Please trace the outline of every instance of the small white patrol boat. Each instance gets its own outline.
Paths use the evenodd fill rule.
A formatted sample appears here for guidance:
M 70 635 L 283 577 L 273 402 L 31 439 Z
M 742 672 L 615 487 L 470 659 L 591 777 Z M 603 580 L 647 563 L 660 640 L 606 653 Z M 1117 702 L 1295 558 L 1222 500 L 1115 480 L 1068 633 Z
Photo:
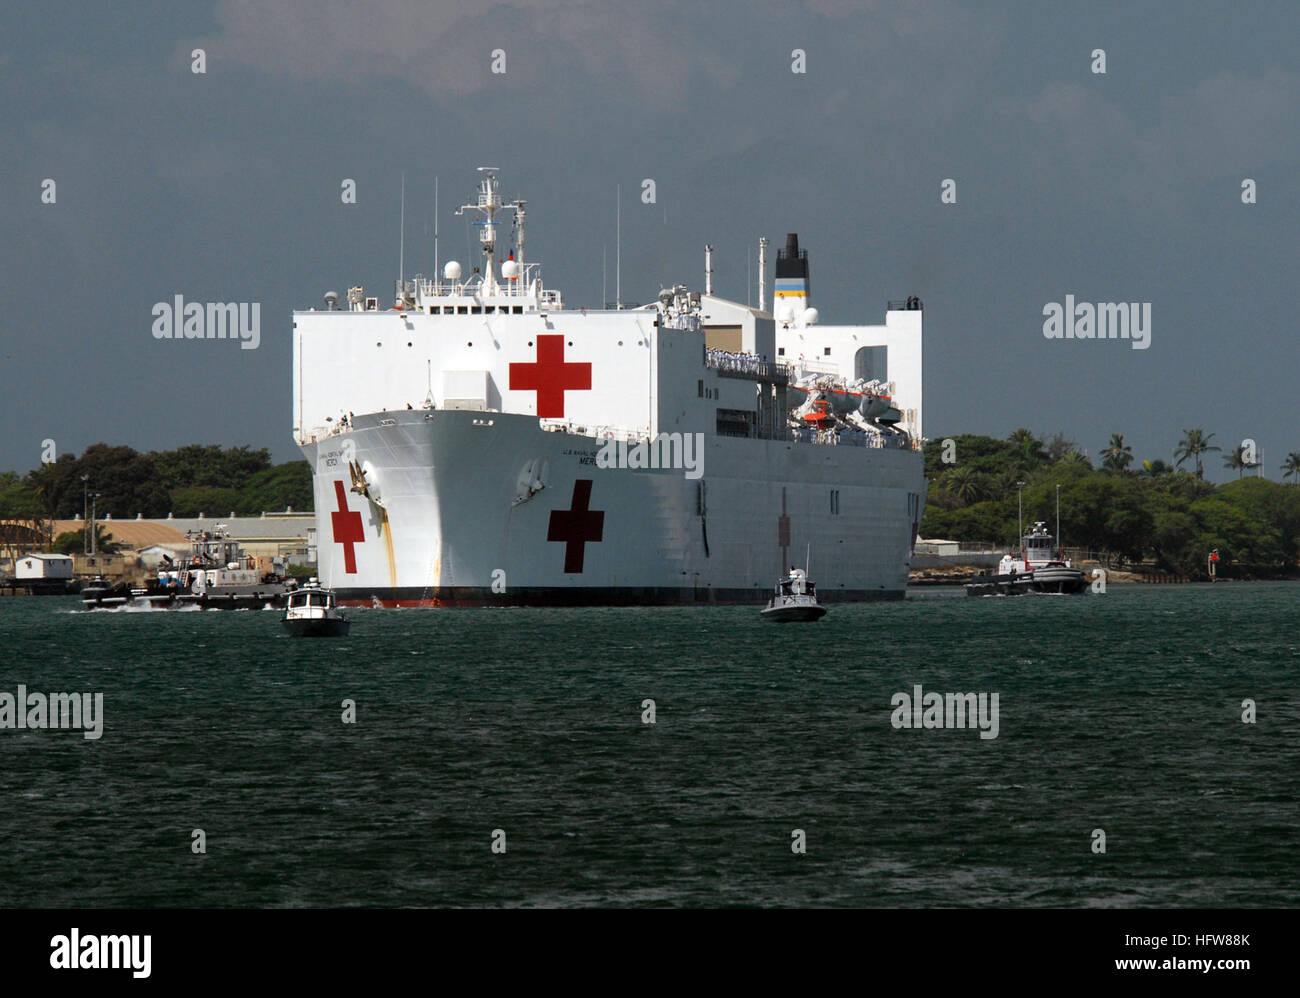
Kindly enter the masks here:
M 316 578 L 312 578 L 306 585 L 288 594 L 286 611 L 281 622 L 291 635 L 307 637 L 318 636 L 346 636 L 350 628 L 350 619 L 337 608 L 334 592 L 320 586 Z
M 826 608 L 820 605 L 816 597 L 815 584 L 807 580 L 806 571 L 792 567 L 789 574 L 777 583 L 775 594 L 761 613 L 764 618 L 775 622 L 816 621 L 828 612 Z

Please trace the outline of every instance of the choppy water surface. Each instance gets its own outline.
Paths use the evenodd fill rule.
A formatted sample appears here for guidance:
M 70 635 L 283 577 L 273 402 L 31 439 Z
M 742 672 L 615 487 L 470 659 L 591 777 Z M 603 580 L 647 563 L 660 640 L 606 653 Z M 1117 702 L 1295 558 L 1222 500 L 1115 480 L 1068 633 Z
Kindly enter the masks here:
M 0 599 L 0 691 L 103 692 L 105 728 L 97 742 L 69 732 L 0 730 L 0 906 L 848 905 L 1293 906 L 1300 902 L 1300 705 L 1300 583 L 1203 586 L 1112 586 L 1105 596 L 972 599 L 933 589 L 893 605 L 838 605 L 816 625 L 771 625 L 754 608 L 356 610 L 347 640 L 284 637 L 275 612 L 81 612 L 75 599 Z M 890 698 L 919 684 L 927 691 L 999 693 L 999 737 L 981 740 L 976 730 L 895 730 Z M 807 854 L 791 852 L 792 829 L 805 831 Z M 1241 722 L 1244 699 L 1257 702 L 1258 723 Z M 207 854 L 191 852 L 193 829 L 205 830 Z M 342 724 L 343 699 L 356 701 L 356 724 Z M 656 724 L 641 723 L 644 699 L 656 701 Z M 506 854 L 491 851 L 493 829 L 505 831 Z M 1095 828 L 1107 834 L 1105 855 L 1091 851 Z

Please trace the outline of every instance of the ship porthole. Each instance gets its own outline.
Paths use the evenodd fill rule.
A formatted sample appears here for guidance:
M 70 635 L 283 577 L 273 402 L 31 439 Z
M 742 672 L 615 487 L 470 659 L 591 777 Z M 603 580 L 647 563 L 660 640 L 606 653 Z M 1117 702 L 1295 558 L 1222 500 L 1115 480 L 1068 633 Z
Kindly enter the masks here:
M 471 341 L 467 342 L 467 347 L 471 347 L 471 349 L 473 345 Z
M 568 347 L 572 347 L 573 346 L 573 342 L 572 341 L 568 341 L 567 344 Z
M 533 345 L 533 341 L 528 341 L 527 346 L 531 348 L 534 344 Z
M 619 347 L 623 345 L 623 341 L 619 339 L 618 343 Z
M 382 346 L 382 343 L 379 341 L 378 340 L 376 344 L 377 348 Z
M 408 341 L 408 348 L 411 347 L 412 347 L 412 342 Z

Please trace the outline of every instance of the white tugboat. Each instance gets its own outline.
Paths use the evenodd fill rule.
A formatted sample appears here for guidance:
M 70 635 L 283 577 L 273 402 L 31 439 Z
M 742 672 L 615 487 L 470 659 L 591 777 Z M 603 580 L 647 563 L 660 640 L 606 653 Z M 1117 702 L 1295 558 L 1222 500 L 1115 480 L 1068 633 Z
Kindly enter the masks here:
M 829 611 L 820 605 L 817 599 L 814 583 L 808 581 L 806 571 L 791 567 L 789 575 L 778 582 L 775 594 L 762 612 L 762 618 L 776 622 L 817 621 Z
M 1054 547 L 1055 537 L 1047 531 L 1045 522 L 1037 521 L 1029 533 L 1024 534 L 1021 557 L 1016 558 L 1010 552 L 1001 559 L 996 575 L 982 575 L 964 586 L 968 596 L 1015 595 L 1030 593 L 1074 594 L 1087 591 L 1087 582 L 1083 571 L 1072 566 L 1071 562 L 1058 554 Z
M 334 592 L 320 586 L 316 578 L 312 578 L 305 586 L 288 594 L 286 611 L 282 621 L 283 626 L 294 636 L 308 637 L 323 636 L 346 636 L 350 628 L 350 619 L 337 608 Z

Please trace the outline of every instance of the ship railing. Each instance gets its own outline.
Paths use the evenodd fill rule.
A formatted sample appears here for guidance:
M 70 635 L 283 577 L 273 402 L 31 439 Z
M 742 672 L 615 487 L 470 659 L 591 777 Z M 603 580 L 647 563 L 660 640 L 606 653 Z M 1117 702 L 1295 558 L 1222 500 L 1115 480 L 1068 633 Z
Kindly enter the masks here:
M 419 293 L 422 298 L 458 297 L 472 298 L 482 294 L 482 278 L 477 274 L 468 281 L 456 282 L 437 280 L 417 280 Z M 504 297 L 510 298 L 531 297 L 532 291 L 529 285 L 511 279 L 501 279 L 496 290 L 489 298 Z M 558 296 L 558 292 L 543 291 L 543 300 L 548 301 L 547 295 Z
M 786 365 L 767 361 L 755 354 L 727 351 L 715 348 L 706 348 L 705 359 L 705 366 L 718 372 L 719 376 L 770 381 L 784 383 L 788 382 L 789 372 Z
M 607 440 L 626 441 L 630 443 L 649 442 L 654 438 L 647 427 L 632 428 L 610 425 L 592 425 L 575 423 L 571 421 L 559 419 L 540 419 L 541 430 L 548 432 L 565 432 L 578 436 L 583 436 L 602 441 Z
M 811 427 L 795 427 L 791 429 L 790 439 L 795 442 L 827 446 L 852 446 L 873 449 L 891 449 L 914 450 L 918 449 L 906 434 L 881 434 L 859 429 L 837 429 L 817 430 Z
M 829 375 L 836 378 L 840 378 L 838 364 L 819 361 L 810 361 L 805 358 L 800 358 L 794 362 L 787 361 L 787 365 L 793 377 L 802 378 L 808 375 Z

